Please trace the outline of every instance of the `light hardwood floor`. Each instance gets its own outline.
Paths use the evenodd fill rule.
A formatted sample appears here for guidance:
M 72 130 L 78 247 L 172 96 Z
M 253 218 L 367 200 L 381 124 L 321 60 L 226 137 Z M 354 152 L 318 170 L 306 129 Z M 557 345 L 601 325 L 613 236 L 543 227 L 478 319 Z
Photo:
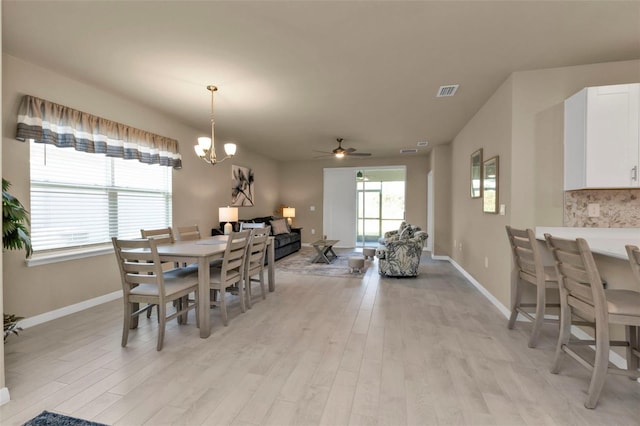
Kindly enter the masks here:
M 217 310 L 212 310 L 212 336 L 200 340 L 192 312 L 189 325 L 179 327 L 174 320 L 168 325 L 163 351 L 155 351 L 156 320 L 141 319 L 139 330 L 131 332 L 128 348 L 120 348 L 122 304 L 118 300 L 23 331 L 19 337 L 10 339 L 5 348 L 7 381 L 12 400 L 0 408 L 0 425 L 19 425 L 45 409 L 112 425 L 218 425 L 433 425 L 439 424 L 490 425 L 638 425 L 640 420 L 640 384 L 623 377 L 609 376 L 596 410 L 582 408 L 588 384 L 588 371 L 567 359 L 560 375 L 549 374 L 556 336 L 554 325 L 545 325 L 537 349 L 528 349 L 529 324 L 517 323 L 515 330 L 507 330 L 507 320 L 447 262 L 424 258 L 418 279 L 379 278 L 375 263 L 364 275 L 351 278 L 318 277 L 277 271 L 277 289 L 264 300 L 257 298 L 252 310 L 240 315 L 237 303 L 230 306 L 230 325 L 223 328 Z

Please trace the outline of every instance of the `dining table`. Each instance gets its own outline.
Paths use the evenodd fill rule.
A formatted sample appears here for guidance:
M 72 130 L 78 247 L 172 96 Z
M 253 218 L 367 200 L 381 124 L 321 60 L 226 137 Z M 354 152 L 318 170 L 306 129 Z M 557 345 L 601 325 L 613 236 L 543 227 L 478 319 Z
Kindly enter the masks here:
M 178 241 L 168 244 L 159 244 L 157 248 L 160 260 L 164 262 L 177 262 L 181 264 L 198 264 L 198 315 L 201 339 L 209 337 L 211 332 L 211 325 L 209 312 L 210 300 L 210 261 L 223 258 L 229 235 L 219 235 L 197 240 Z M 275 259 L 274 238 L 269 236 L 267 247 L 268 269 L 267 273 L 268 279 L 268 287 L 270 292 L 275 291 Z

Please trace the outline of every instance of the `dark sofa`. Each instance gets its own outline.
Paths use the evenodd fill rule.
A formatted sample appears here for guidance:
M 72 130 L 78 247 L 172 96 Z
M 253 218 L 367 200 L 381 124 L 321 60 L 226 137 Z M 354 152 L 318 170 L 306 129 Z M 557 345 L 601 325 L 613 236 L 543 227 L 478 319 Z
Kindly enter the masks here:
M 275 261 L 290 254 L 299 251 L 301 247 L 301 230 L 298 228 L 293 228 L 290 233 L 274 235 L 274 249 Z M 277 217 L 271 216 L 259 217 L 247 220 L 242 220 L 242 222 L 257 223 L 265 223 L 266 225 L 270 225 L 272 220 L 281 219 Z M 212 229 L 212 235 L 218 235 L 222 233 L 225 223 L 220 223 L 219 229 Z M 235 231 L 239 230 L 240 226 L 239 222 L 231 222 Z

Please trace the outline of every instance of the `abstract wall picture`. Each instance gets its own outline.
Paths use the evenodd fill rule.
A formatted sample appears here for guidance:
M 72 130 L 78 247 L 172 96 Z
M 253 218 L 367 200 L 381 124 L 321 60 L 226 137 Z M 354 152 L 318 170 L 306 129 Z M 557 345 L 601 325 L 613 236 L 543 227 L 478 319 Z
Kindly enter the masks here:
M 232 165 L 232 189 L 231 206 L 254 206 L 254 177 L 253 170 L 250 168 Z

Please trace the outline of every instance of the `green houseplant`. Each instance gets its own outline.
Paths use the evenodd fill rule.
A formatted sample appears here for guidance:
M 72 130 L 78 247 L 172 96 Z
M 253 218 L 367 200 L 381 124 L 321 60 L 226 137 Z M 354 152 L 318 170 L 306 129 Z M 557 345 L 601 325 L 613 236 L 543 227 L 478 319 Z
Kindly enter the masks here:
M 20 202 L 20 201 L 8 192 L 10 183 L 3 178 L 2 181 L 2 196 L 3 214 L 2 235 L 3 249 L 10 250 L 25 250 L 28 258 L 32 253 L 32 248 L 29 231 L 27 227 L 29 224 L 29 213 Z M 21 329 L 18 325 L 18 321 L 24 318 L 11 314 L 3 313 L 4 342 L 12 334 L 17 334 Z

